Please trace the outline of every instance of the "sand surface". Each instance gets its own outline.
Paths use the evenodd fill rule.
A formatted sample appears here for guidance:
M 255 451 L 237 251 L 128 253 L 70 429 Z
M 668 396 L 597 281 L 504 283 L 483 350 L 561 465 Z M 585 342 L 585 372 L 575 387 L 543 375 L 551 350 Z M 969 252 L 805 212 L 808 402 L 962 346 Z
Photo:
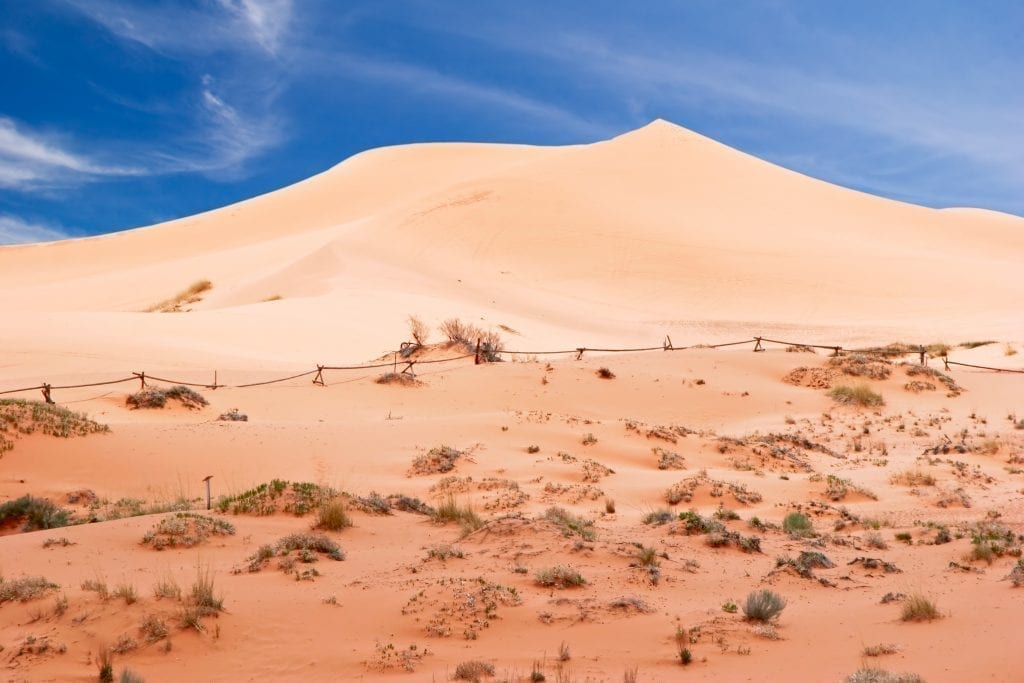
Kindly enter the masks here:
M 386 368 L 324 371 L 324 387 L 305 377 L 261 387 L 202 389 L 207 407 L 132 410 L 124 404 L 139 382 L 54 391 L 56 403 L 111 427 L 109 432 L 71 438 L 6 432 L 12 449 L 0 454 L 0 505 L 28 495 L 47 499 L 89 523 L 22 533 L 22 520 L 0 521 L 0 575 L 7 582 L 38 575 L 59 586 L 30 601 L 0 601 L 0 662 L 5 680 L 96 681 L 98 652 L 115 646 L 114 671 L 130 668 L 147 680 L 450 680 L 466 661 L 492 664 L 495 680 L 618 681 L 635 666 L 638 680 L 839 681 L 863 666 L 918 673 L 924 681 L 1014 681 L 1024 668 L 1019 625 L 1024 592 L 1009 581 L 1024 530 L 1024 375 L 944 366 L 933 346 L 926 375 L 912 374 L 917 354 L 874 360 L 866 377 L 852 353 L 753 351 L 752 343 L 719 349 L 505 356 L 505 362 L 477 365 L 470 359 L 417 366 L 418 386 L 376 383 Z M 950 360 L 1023 369 L 1024 219 L 980 210 L 933 210 L 865 195 L 780 169 L 663 121 L 605 142 L 564 148 L 430 143 L 369 151 L 301 184 L 203 215 L 111 236 L 0 249 L 0 391 L 41 384 L 72 385 L 146 374 L 202 384 L 244 385 L 328 365 L 371 364 L 410 339 L 406 318 L 416 314 L 431 328 L 430 346 L 412 357 L 430 361 L 464 354 L 435 328 L 452 316 L 500 333 L 506 349 L 530 350 L 708 344 L 762 337 L 856 348 L 898 342 L 950 345 Z M 215 502 L 279 478 L 337 492 L 353 523 L 341 531 L 310 531 L 318 513 L 253 513 L 204 509 L 207 475 Z M 194 546 L 157 550 L 143 539 L 177 505 L 234 525 L 234 534 L 214 534 Z M 251 572 L 249 559 L 263 546 L 295 533 L 323 533 L 345 550 L 343 562 L 315 553 L 289 567 L 278 556 Z M 394 506 L 400 496 L 473 507 L 484 525 L 472 531 Z M 224 610 L 181 625 L 198 571 L 212 576 Z M 763 588 L 778 592 L 788 603 L 769 629 L 743 618 L 747 594 Z M 827 389 L 864 382 L 885 399 L 881 406 L 839 405 Z M 939 619 L 902 621 L 903 596 L 917 592 L 937 603 Z M 568 589 L 539 585 L 538 574 L 562 564 L 578 571 L 586 583 Z M 175 312 L 144 312 L 201 279 L 213 285 Z M 445 446 L 460 452 L 449 471 L 417 471 L 416 461 Z M 814 535 L 797 537 L 781 529 L 784 517 L 799 510 L 809 515 Z M 591 523 L 572 530 L 547 518 L 552 507 Z M 139 627 L 149 615 L 166 623 L 168 635 L 149 638 Z M 696 533 L 678 515 L 690 509 L 716 528 Z M 96 585 L 134 587 L 136 600 L 98 594 Z M 814 551 L 835 566 L 800 568 L 800 554 Z M 158 583 L 178 583 L 184 597 L 155 597 Z M 867 656 L 865 647 L 894 644 L 892 654 Z M 236 407 L 247 422 L 216 419 Z M 644 521 L 667 509 L 666 523 Z

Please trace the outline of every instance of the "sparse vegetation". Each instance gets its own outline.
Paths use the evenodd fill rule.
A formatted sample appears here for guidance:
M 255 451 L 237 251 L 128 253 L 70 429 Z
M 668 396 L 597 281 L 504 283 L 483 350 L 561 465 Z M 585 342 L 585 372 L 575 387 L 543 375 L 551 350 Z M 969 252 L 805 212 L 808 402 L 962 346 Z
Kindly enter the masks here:
M 46 499 L 26 495 L 19 498 L 0 504 L 0 526 L 20 523 L 20 529 L 27 532 L 42 529 L 51 529 L 67 526 L 70 522 L 70 512 L 60 508 Z
M 845 405 L 855 405 L 865 407 L 871 407 L 884 405 L 884 401 L 881 395 L 876 393 L 866 384 L 861 384 L 856 386 L 840 385 L 835 387 L 829 392 L 829 396 L 838 403 Z
M 892 654 L 899 652 L 899 648 L 897 645 L 889 643 L 883 643 L 870 646 L 865 646 L 862 652 L 864 656 L 875 657 Z
M 435 508 L 432 518 L 436 523 L 443 524 L 450 522 L 457 522 L 467 534 L 482 528 L 486 522 L 473 510 L 472 506 L 468 504 L 460 506 L 455 499 L 453 495 L 449 495 L 447 499 Z
M 143 536 L 142 543 L 150 545 L 155 549 L 160 550 L 167 548 L 183 547 L 188 548 L 204 542 L 212 535 L 235 535 L 235 527 L 227 521 L 189 512 L 179 512 L 167 516 L 159 522 Z
M 58 584 L 53 583 L 41 576 L 27 576 L 10 580 L 0 576 L 0 605 L 6 602 L 11 602 L 15 601 L 26 602 L 43 597 L 50 592 L 59 588 Z
M 454 673 L 453 678 L 457 680 L 469 681 L 477 683 L 485 676 L 493 676 L 495 673 L 495 668 L 493 664 L 479 660 L 468 660 L 457 665 Z
M 903 603 L 901 618 L 904 621 L 929 621 L 940 618 L 941 616 L 934 602 L 922 594 L 918 593 L 914 593 L 906 598 Z
M 431 449 L 426 453 L 415 458 L 412 464 L 412 470 L 413 474 L 425 475 L 451 472 L 455 467 L 456 462 L 464 455 L 463 451 L 443 445 Z
M 535 584 L 546 587 L 565 588 L 581 586 L 585 585 L 586 581 L 579 571 L 571 567 L 564 565 L 558 565 L 539 570 L 535 575 Z
M 71 411 L 62 407 L 44 402 L 19 399 L 0 399 L 0 456 L 14 448 L 14 440 L 21 436 L 38 432 L 46 435 L 64 438 L 109 432 L 109 426 L 91 420 L 84 414 Z
M 749 593 L 742 609 L 746 618 L 751 621 L 768 622 L 780 615 L 786 605 L 786 601 L 781 595 L 769 590 L 760 590 Z
M 414 315 L 410 315 L 407 320 L 410 335 L 417 347 L 421 347 L 425 346 L 429 338 L 429 328 L 421 319 Z
M 565 536 L 579 535 L 584 541 L 592 541 L 596 538 L 596 534 L 593 528 L 594 522 L 579 516 L 575 515 L 560 507 L 551 507 L 543 514 L 545 519 L 557 525 Z
M 911 673 L 893 673 L 880 669 L 872 667 L 863 667 L 846 678 L 844 683 L 924 683 L 919 675 Z
M 347 513 L 344 502 L 339 498 L 333 498 L 323 503 L 318 510 L 317 517 L 313 525 L 313 528 L 331 531 L 339 531 L 352 526 L 351 520 Z
M 146 312 L 181 312 L 184 306 L 196 303 L 202 300 L 202 294 L 212 289 L 212 284 L 209 280 L 204 279 L 193 282 L 189 287 L 170 298 L 153 305 L 143 311 Z
M 811 536 L 815 533 L 810 519 L 804 514 L 800 512 L 791 512 L 783 519 L 783 531 L 793 537 L 798 538 Z
M 221 496 L 215 504 L 219 511 L 240 514 L 270 515 L 280 510 L 301 516 L 318 509 L 323 503 L 338 495 L 332 489 L 309 482 L 291 482 L 279 479 L 275 479 L 235 495 Z
M 207 399 L 189 387 L 182 385 L 177 385 L 167 388 L 157 387 L 145 389 L 130 395 L 126 399 L 126 405 L 133 409 L 149 409 L 164 408 L 169 400 L 176 400 L 188 409 L 198 409 L 208 405 Z

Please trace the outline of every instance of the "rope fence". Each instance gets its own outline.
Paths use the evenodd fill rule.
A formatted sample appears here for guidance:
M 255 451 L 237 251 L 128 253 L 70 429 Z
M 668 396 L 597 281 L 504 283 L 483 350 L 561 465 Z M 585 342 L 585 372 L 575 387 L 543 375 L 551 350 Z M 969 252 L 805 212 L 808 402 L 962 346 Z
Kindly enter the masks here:
M 146 387 L 148 381 L 214 390 L 221 388 L 241 389 L 275 384 L 313 376 L 312 383 L 321 386 L 326 385 L 323 375 L 324 371 L 346 371 L 390 368 L 399 374 L 398 365 L 404 365 L 400 374 L 415 375 L 415 366 L 455 362 L 473 358 L 476 364 L 489 362 L 485 356 L 530 356 L 576 354 L 576 360 L 581 360 L 586 352 L 609 353 L 635 353 L 655 351 L 681 351 L 693 349 L 715 349 L 754 343 L 754 352 L 767 351 L 763 344 L 770 343 L 789 347 L 830 350 L 835 357 L 845 353 L 878 354 L 879 349 L 863 349 L 845 350 L 839 345 L 826 345 L 777 340 L 758 336 L 738 341 L 715 344 L 696 344 L 685 346 L 675 346 L 667 335 L 661 346 L 622 348 L 578 347 L 572 349 L 532 351 L 512 350 L 492 351 L 478 341 L 474 352 L 447 358 L 423 360 L 408 358 L 406 353 L 419 347 L 409 343 L 403 344 L 402 350 L 393 352 L 394 358 L 388 362 L 348 365 L 318 365 L 312 370 L 275 379 L 238 384 L 219 384 L 215 370 L 212 383 L 187 382 L 150 375 L 143 372 L 133 372 L 131 376 L 118 379 L 69 385 L 52 385 L 45 382 L 35 386 L 0 391 L 0 395 L 5 395 L 41 391 L 45 400 L 52 404 L 51 391 L 112 385 L 139 380 L 142 390 Z M 1024 374 L 1024 369 L 994 367 L 950 361 L 948 355 L 942 357 L 946 371 L 955 366 L 1004 373 Z M 906 346 L 907 352 L 900 355 L 919 354 L 921 365 L 926 364 L 927 346 Z

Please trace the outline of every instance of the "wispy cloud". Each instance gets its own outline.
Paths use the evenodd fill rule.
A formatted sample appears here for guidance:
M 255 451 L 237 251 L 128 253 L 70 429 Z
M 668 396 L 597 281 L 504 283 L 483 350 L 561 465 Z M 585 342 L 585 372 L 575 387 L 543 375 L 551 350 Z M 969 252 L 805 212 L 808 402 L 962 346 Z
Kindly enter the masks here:
M 506 88 L 485 84 L 442 72 L 432 68 L 399 61 L 346 53 L 335 53 L 325 57 L 332 71 L 348 78 L 370 81 L 377 85 L 386 83 L 401 88 L 404 93 L 418 93 L 450 98 L 460 109 L 473 104 L 482 105 L 494 111 L 519 117 L 526 116 L 566 132 L 586 137 L 603 137 L 618 130 L 603 123 L 588 118 L 572 111 Z
M 48 136 L 17 125 L 12 119 L 0 116 L 0 187 L 25 191 L 64 185 L 80 184 L 100 177 L 137 175 L 142 172 L 136 168 L 104 164 L 85 154 L 71 150 L 66 144 L 52 136 Z
M 140 44 L 152 50 L 173 56 L 206 54 L 243 49 L 256 49 L 275 55 L 290 27 L 293 8 L 291 0 L 218 0 L 189 7 L 179 3 L 161 2 L 134 5 L 114 0 L 65 0 L 66 4 L 120 38 Z
M 27 222 L 17 217 L 5 214 L 0 214 L 0 244 L 15 244 L 39 242 L 65 239 L 69 236 L 65 231 L 41 224 Z

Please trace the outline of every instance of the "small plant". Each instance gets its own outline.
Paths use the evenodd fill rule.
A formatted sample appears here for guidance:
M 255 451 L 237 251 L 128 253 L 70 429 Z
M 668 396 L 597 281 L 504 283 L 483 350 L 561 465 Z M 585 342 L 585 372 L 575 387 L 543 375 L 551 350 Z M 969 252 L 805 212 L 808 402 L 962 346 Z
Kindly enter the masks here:
M 26 602 L 42 597 L 51 591 L 58 589 L 59 585 L 51 582 L 41 576 L 28 576 L 12 580 L 6 580 L 0 575 L 0 605 L 6 602 L 11 602 L 15 601 Z
M 738 607 L 734 601 L 728 600 L 722 605 L 722 609 L 724 612 L 732 614 L 738 612 Z
M 450 558 L 464 558 L 465 554 L 461 547 L 444 544 L 442 545 L 435 545 L 428 549 L 427 559 L 433 559 L 446 560 Z
M 122 598 L 127 606 L 133 604 L 137 601 L 138 597 L 135 587 L 131 584 L 123 583 L 118 586 L 114 591 L 112 595 L 115 598 Z
M 855 405 L 865 407 L 871 407 L 884 405 L 884 401 L 881 395 L 876 393 L 866 384 L 861 384 L 856 386 L 840 385 L 835 387 L 829 392 L 829 396 L 838 403 L 845 405 Z
M 615 501 L 611 498 L 605 498 L 605 510 L 607 514 L 615 514 L 616 510 Z
M 791 536 L 797 538 L 811 536 L 814 534 L 813 526 L 809 518 L 804 514 L 800 512 L 792 512 L 785 517 L 783 521 L 783 530 Z
M 582 540 L 587 541 L 592 541 L 596 539 L 596 534 L 593 528 L 594 522 L 579 516 L 575 515 L 560 507 L 552 507 L 545 511 L 544 518 L 558 526 L 562 532 L 564 536 L 569 537 L 574 534 L 579 535 Z
M 169 634 L 169 629 L 165 621 L 156 614 L 148 614 L 143 620 L 139 628 L 140 634 L 144 637 L 147 642 L 156 642 L 166 638 Z
M 616 376 L 608 367 L 602 367 L 597 370 L 597 377 L 604 379 L 614 379 Z
M 873 531 L 867 533 L 864 538 L 865 544 L 869 547 L 883 550 L 888 548 L 888 545 L 880 533 Z
M 103 647 L 99 652 L 96 659 L 99 671 L 98 676 L 99 683 L 113 683 L 114 679 L 112 649 Z
M 587 433 L 583 438 L 581 442 L 583 446 L 589 446 L 594 444 L 598 442 L 597 437 L 592 433 Z
M 569 646 L 565 641 L 561 641 L 559 648 L 558 659 L 561 662 L 565 662 L 571 660 L 571 654 Z
M 865 646 L 863 650 L 863 656 L 874 657 L 898 653 L 900 648 L 894 644 L 884 643 L 870 646 Z
M 643 524 L 652 524 L 658 526 L 665 524 L 676 518 L 676 515 L 671 510 L 663 509 L 661 510 L 651 511 L 644 516 L 642 520 Z
M 473 509 L 469 504 L 460 507 L 452 494 L 435 509 L 432 518 L 436 523 L 445 524 L 453 521 L 459 523 L 463 530 L 467 534 L 482 528 L 486 523 Z
M 679 657 L 681 664 L 685 666 L 691 664 L 693 657 L 692 653 L 689 649 L 684 647 L 679 650 Z
M 422 347 L 426 344 L 429 337 L 429 329 L 426 325 L 420 318 L 410 315 L 407 320 L 410 334 L 417 347 Z
M 786 605 L 786 601 L 781 595 L 769 590 L 760 590 L 749 593 L 742 609 L 747 620 L 754 621 L 767 622 L 777 617 L 782 612 Z
M 352 526 L 352 522 L 348 515 L 343 501 L 339 498 L 334 498 L 323 503 L 318 510 L 317 518 L 313 525 L 313 528 L 331 531 L 340 531 Z
M 189 603 L 196 608 L 201 616 L 213 615 L 223 610 L 223 598 L 216 596 L 213 575 L 209 568 L 198 567 L 196 579 L 192 586 L 189 598 Z
M 894 538 L 898 541 L 903 542 L 908 544 L 908 545 L 913 543 L 912 535 L 908 532 L 899 532 L 894 535 Z
M 565 588 L 582 586 L 586 584 L 586 581 L 580 572 L 571 567 L 564 565 L 559 565 L 542 569 L 537 572 L 534 579 L 536 584 L 544 587 Z
M 119 678 L 119 683 L 144 683 L 144 679 L 141 676 L 126 668 L 122 670 L 121 674 Z
M 863 667 L 846 678 L 844 683 L 923 683 L 919 675 L 911 673 L 893 673 L 880 669 L 872 667 Z
M 144 311 L 147 312 L 181 312 L 184 306 L 202 301 L 202 294 L 212 289 L 212 284 L 209 280 L 203 279 L 194 282 L 187 288 L 178 293 L 174 296 L 151 306 Z
M 915 593 L 906 598 L 904 602 L 901 617 L 902 621 L 929 621 L 940 618 L 941 616 L 934 602 L 925 596 L 919 593 Z
M 493 676 L 495 673 L 495 668 L 493 664 L 479 660 L 469 660 L 458 664 L 453 675 L 454 679 L 474 682 L 478 682 L 484 676 Z
M 537 445 L 531 445 L 527 447 L 527 452 L 531 454 L 535 454 L 540 452 L 540 447 Z
M 130 395 L 126 399 L 126 405 L 133 409 L 147 409 L 164 408 L 170 399 L 176 400 L 189 409 L 197 409 L 208 405 L 207 399 L 189 387 L 182 385 L 178 385 L 168 388 L 154 388 L 146 389 Z

